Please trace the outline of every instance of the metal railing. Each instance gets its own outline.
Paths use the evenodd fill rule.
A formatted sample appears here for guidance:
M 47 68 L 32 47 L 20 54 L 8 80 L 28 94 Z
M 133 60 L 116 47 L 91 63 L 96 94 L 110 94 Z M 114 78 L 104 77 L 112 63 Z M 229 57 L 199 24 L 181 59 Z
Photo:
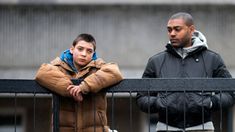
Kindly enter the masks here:
M 219 92 L 235 92 L 235 79 L 230 78 L 229 80 L 228 78 L 222 79 L 201 79 L 197 78 L 199 79 L 125 79 L 118 84 L 110 87 L 104 90 L 105 92 L 110 93 L 111 93 L 112 97 L 112 101 L 113 100 L 113 93 L 129 93 L 130 95 L 130 104 L 132 101 L 132 93 L 141 92 L 154 92 L 152 91 L 159 92 L 204 92 L 208 91 Z M 50 91 L 36 83 L 34 80 L 30 80 L 8 79 L 0 79 L 0 93 L 20 93 L 47 94 L 53 94 L 53 132 L 59 132 L 59 101 L 60 96 Z M 79 80 L 73 80 L 74 85 L 75 84 L 79 84 Z M 112 110 L 114 107 L 114 103 L 112 102 Z M 130 111 L 132 111 L 132 105 L 130 105 Z M 115 116 L 112 112 L 112 120 Z M 130 124 L 130 128 L 132 128 L 132 120 Z M 130 118 L 132 118 L 132 114 L 130 114 Z M 223 128 L 220 128 L 220 132 L 221 130 Z

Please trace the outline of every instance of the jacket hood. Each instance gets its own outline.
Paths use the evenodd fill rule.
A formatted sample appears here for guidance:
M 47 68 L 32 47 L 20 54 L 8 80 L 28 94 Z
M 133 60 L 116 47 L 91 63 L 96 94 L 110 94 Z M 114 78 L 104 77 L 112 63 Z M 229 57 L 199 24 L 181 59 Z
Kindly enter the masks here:
M 75 66 L 74 67 L 73 59 L 73 55 L 71 54 L 69 49 L 65 50 L 65 51 L 61 53 L 60 58 L 60 59 L 69 65 L 71 69 L 75 72 L 77 72 L 77 70 Z
M 70 67 L 74 72 L 78 72 L 75 66 L 74 65 L 73 60 L 73 56 L 71 52 L 70 53 L 70 49 L 66 49 L 68 50 L 63 51 L 60 56 L 60 59 L 68 64 Z M 96 60 L 97 58 L 96 52 L 95 52 L 92 57 L 92 60 Z
M 208 48 L 207 41 L 206 37 L 199 31 L 196 30 L 193 34 L 192 39 L 192 43 L 193 43 L 191 47 L 189 47 L 189 49 L 192 48 L 198 47 L 202 46 Z M 186 47 L 185 49 L 187 49 Z
M 171 44 L 171 42 L 168 42 L 167 47 L 166 45 L 167 51 L 171 51 L 171 54 L 174 50 L 180 57 L 184 58 L 186 57 L 191 53 L 192 53 L 196 51 L 200 51 L 203 50 L 208 49 L 207 41 L 206 38 L 200 31 L 196 30 L 195 31 L 193 34 L 192 39 L 192 46 L 185 48 L 174 48 Z

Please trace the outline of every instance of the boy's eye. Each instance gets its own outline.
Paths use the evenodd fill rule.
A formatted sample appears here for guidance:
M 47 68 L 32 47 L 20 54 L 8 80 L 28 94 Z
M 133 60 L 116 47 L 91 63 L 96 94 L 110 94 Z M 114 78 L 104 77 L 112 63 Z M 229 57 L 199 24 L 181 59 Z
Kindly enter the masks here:
M 87 50 L 87 53 L 92 54 L 93 52 L 93 50 Z
M 84 49 L 81 47 L 79 47 L 78 50 L 81 51 Z

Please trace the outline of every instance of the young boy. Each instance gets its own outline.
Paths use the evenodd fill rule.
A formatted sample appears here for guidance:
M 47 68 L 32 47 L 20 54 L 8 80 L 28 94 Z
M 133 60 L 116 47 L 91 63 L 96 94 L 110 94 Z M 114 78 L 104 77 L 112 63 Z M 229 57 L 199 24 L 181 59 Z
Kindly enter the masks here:
M 60 107 L 60 120 L 59 124 L 60 132 L 105 132 L 109 131 L 107 124 L 106 107 L 107 109 L 106 92 L 99 92 L 101 89 L 106 88 L 119 82 L 123 79 L 121 73 L 117 64 L 113 63 L 105 63 L 101 58 L 97 59 L 95 49 L 96 51 L 96 42 L 93 36 L 89 34 L 80 34 L 73 42 L 71 48 L 63 52 L 60 57 L 58 57 L 49 64 L 42 64 L 38 71 L 36 75 L 36 81 L 41 85 L 62 96 Z M 73 85 L 71 78 L 78 79 L 84 80 L 78 85 Z

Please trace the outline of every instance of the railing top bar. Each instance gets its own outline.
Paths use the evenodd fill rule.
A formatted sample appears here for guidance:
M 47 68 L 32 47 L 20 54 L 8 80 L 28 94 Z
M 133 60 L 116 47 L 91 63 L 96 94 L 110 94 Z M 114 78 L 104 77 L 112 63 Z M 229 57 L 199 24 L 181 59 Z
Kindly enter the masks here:
M 105 89 L 105 91 L 110 92 L 127 92 L 148 91 L 235 91 L 235 79 L 231 78 L 205 79 L 191 79 L 188 78 L 184 79 L 124 79 L 123 81 L 116 85 L 112 86 L 107 89 Z M 0 79 L 0 93 L 51 93 L 50 91 L 44 88 L 37 83 L 33 80 L 8 79 Z M 79 83 L 79 80 L 73 80 L 74 84 Z
M 136 91 L 134 92 L 141 91 L 188 91 L 235 91 L 235 79 L 141 79 L 143 80 L 138 79 L 135 79 L 131 80 L 125 80 L 118 85 L 112 87 L 112 89 L 108 89 L 106 90 L 111 92 L 114 91 L 123 91 L 121 90 L 128 91 Z
M 51 92 L 45 88 L 44 88 L 38 84 L 35 80 L 16 79 L 0 79 L 0 93 L 46 93 L 50 94 Z

